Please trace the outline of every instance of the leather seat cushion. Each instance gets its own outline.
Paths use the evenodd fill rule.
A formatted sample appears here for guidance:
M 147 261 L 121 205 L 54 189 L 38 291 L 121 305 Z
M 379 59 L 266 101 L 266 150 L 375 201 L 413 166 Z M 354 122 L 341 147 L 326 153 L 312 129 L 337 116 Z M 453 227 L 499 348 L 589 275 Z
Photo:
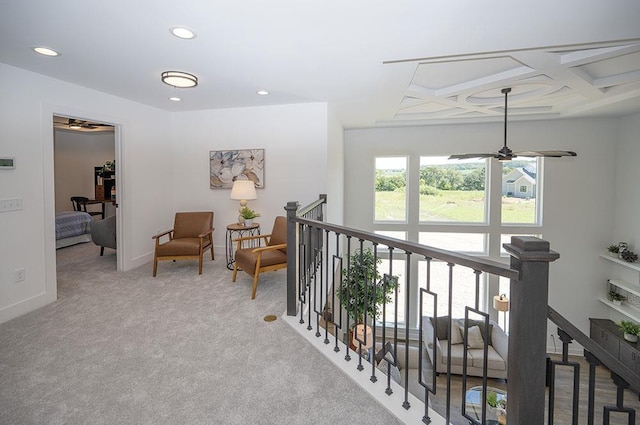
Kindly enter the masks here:
M 200 251 L 200 238 L 182 238 L 180 239 L 174 239 L 158 246 L 157 251 L 158 257 L 167 256 L 187 256 L 191 255 L 198 256 Z M 209 246 L 209 243 L 205 243 L 205 248 Z
M 252 251 L 256 248 L 245 248 L 236 251 L 235 256 L 235 260 L 239 267 L 246 272 L 253 275 L 255 271 L 255 263 L 256 263 L 258 254 Z M 287 262 L 287 255 L 280 250 L 274 250 L 270 251 L 263 251 L 262 253 L 260 266 L 264 267 Z

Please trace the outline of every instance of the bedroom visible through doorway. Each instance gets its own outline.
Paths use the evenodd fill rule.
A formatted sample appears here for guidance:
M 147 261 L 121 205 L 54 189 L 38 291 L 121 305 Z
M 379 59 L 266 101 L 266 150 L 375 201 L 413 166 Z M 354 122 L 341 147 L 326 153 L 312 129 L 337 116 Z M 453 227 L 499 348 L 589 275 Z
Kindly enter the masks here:
M 114 236 L 107 242 L 101 241 L 105 257 L 117 257 L 115 241 L 115 217 L 117 210 L 117 188 L 115 127 L 113 125 L 85 119 L 53 115 L 53 136 L 54 205 L 56 216 L 56 251 L 78 244 L 87 244 L 93 249 L 95 245 L 90 233 L 93 224 L 94 231 L 110 223 L 112 231 L 106 232 Z

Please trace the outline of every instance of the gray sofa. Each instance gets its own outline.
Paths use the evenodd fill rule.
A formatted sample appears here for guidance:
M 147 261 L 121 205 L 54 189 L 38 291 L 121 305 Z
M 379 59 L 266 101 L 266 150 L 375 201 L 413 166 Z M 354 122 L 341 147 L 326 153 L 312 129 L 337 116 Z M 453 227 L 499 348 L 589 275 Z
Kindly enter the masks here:
M 451 355 L 448 351 L 448 340 L 450 320 L 448 316 L 438 317 L 437 322 L 431 317 L 424 316 L 422 320 L 423 328 L 423 340 L 428 356 L 436 369 L 436 373 L 447 373 L 447 361 L 451 357 L 451 374 L 463 374 L 464 343 L 451 344 Z M 495 321 L 490 321 L 490 334 L 488 352 L 487 376 L 491 378 L 507 379 L 508 351 L 508 336 L 498 325 Z M 483 374 L 484 348 L 468 348 L 467 375 L 481 377 Z M 460 327 L 462 336 L 464 331 L 464 319 L 453 319 L 453 324 Z M 479 324 L 480 331 L 484 333 L 483 324 Z M 471 323 L 469 327 L 479 323 Z M 434 332 L 436 337 L 434 347 Z M 483 333 L 483 340 L 487 339 Z
M 116 249 L 116 216 L 114 215 L 105 218 L 105 219 L 97 221 L 91 223 L 91 236 L 94 243 L 101 247 L 100 255 L 103 256 L 105 246 L 106 247 Z

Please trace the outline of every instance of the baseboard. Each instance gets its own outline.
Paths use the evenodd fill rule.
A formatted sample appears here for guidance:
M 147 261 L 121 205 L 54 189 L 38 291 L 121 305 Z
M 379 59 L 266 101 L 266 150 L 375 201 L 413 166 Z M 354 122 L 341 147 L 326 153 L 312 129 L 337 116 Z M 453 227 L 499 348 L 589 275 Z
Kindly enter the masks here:
M 0 309 L 0 323 L 3 323 L 43 307 L 55 301 L 56 300 L 55 295 L 52 299 L 45 291 L 32 297 L 9 306 Z

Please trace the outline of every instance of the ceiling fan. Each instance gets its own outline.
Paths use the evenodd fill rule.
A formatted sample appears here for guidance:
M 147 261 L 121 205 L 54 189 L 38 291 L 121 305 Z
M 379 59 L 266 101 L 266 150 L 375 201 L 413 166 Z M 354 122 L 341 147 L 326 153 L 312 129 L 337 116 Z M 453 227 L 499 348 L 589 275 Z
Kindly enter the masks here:
M 98 128 L 98 125 L 96 125 L 87 121 L 72 119 L 70 117 L 69 121 L 68 126 L 71 129 L 93 129 Z
M 504 116 L 504 146 L 496 152 L 492 153 L 461 154 L 451 155 L 448 159 L 461 159 L 484 158 L 495 158 L 502 161 L 506 161 L 511 160 L 517 157 L 560 157 L 567 156 L 574 157 L 578 155 L 572 151 L 557 150 L 535 151 L 529 151 L 513 152 L 507 145 L 507 95 L 511 92 L 511 88 L 504 88 L 500 91 L 505 95 Z

